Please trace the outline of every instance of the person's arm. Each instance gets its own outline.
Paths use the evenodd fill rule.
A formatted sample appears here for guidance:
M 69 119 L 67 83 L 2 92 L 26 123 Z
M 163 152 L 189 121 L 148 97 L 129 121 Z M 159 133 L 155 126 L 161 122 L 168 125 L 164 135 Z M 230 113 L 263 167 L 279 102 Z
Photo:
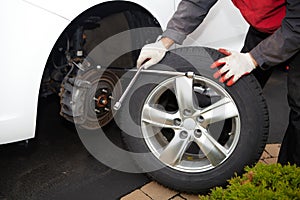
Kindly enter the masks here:
M 167 29 L 163 32 L 162 36 L 163 38 L 165 37 L 170 39 L 174 42 L 178 44 L 182 44 L 182 43 L 188 35 L 194 31 L 202 22 L 208 13 L 210 9 L 217 1 L 218 0 L 182 0 L 179 4 L 177 9 L 170 21 L 168 22 Z
M 255 60 L 261 68 L 265 69 L 271 66 L 274 66 L 283 62 L 287 60 L 295 54 L 300 50 L 300 0 L 287 0 L 286 15 L 282 22 L 281 27 L 269 37 L 258 44 L 255 48 L 250 51 L 250 53 Z
M 286 11 L 286 15 L 282 22 L 281 27 L 270 36 L 264 40 L 260 43 L 248 53 L 237 53 L 227 54 L 228 56 L 224 58 L 220 59 L 212 64 L 210 68 L 215 68 L 220 67 L 214 75 L 215 79 L 220 77 L 219 81 L 223 82 L 227 81 L 227 85 L 230 86 L 234 84 L 238 79 L 244 75 L 251 73 L 252 70 L 259 66 L 263 69 L 266 69 L 286 61 L 290 58 L 300 50 L 300 0 L 287 0 Z
M 201 23 L 207 14 L 210 9 L 218 0 L 182 0 L 179 5 L 176 12 L 168 23 L 166 31 L 162 35 L 161 39 L 154 43 L 149 44 L 145 45 L 142 49 L 139 57 L 137 61 L 137 66 L 138 68 L 143 65 L 145 69 L 153 65 L 158 63 L 163 58 L 170 47 L 175 43 L 182 44 L 187 35 L 194 31 Z

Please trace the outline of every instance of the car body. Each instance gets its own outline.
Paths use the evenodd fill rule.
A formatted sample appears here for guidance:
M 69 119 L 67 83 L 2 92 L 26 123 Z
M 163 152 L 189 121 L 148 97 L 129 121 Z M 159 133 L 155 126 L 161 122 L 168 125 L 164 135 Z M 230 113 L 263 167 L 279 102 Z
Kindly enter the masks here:
M 34 138 L 37 118 L 38 103 L 40 94 L 41 84 L 47 61 L 52 50 L 61 34 L 66 30 L 71 23 L 76 23 L 77 17 L 83 15 L 88 10 L 99 9 L 105 5 L 109 12 L 118 8 L 119 6 L 126 9 L 126 6 L 134 6 L 155 18 L 163 30 L 165 29 L 168 21 L 171 17 L 180 1 L 178 0 L 142 0 L 120 1 L 86 0 L 54 0 L 50 1 L 36 0 L 13 0 L 3 2 L 0 9 L 1 25 L 1 31 L 0 35 L 1 45 L 1 68 L 0 91 L 1 95 L 0 106 L 0 144 L 4 144 Z M 199 45 L 217 48 L 222 47 L 236 50 L 240 49 L 244 38 L 247 26 L 237 10 L 233 6 L 229 0 L 224 0 L 218 2 L 201 25 L 186 41 L 185 45 Z

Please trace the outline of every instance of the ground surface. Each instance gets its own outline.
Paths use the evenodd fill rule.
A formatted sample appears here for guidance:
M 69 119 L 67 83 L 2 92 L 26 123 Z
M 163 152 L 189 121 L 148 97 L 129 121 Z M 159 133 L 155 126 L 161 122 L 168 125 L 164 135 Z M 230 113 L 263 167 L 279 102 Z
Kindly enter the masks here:
M 152 182 L 144 174 L 130 174 L 116 171 L 109 168 L 95 160 L 85 149 L 81 143 L 72 124 L 67 122 L 59 116 L 59 105 L 56 103 L 57 97 L 51 97 L 40 101 L 39 109 L 37 131 L 38 135 L 36 148 L 26 150 L 21 144 L 4 145 L 0 146 L 0 199 L 46 199 L 104 199 L 108 200 L 121 198 L 125 200 L 132 199 L 157 199 L 161 200 L 168 199 L 193 199 L 196 197 L 183 194 L 179 194 L 174 191 L 170 191 Z M 275 71 L 264 90 L 264 93 L 269 107 L 271 127 L 268 143 L 272 144 L 276 144 L 281 142 L 288 118 L 288 108 L 286 102 L 286 90 L 285 83 L 287 74 L 280 71 Z M 262 158 L 264 163 L 276 162 L 276 158 L 278 151 L 278 145 L 273 145 L 270 150 L 264 153 Z M 123 146 L 118 133 L 111 133 L 110 137 L 116 144 Z M 163 193 L 167 197 L 160 197 Z

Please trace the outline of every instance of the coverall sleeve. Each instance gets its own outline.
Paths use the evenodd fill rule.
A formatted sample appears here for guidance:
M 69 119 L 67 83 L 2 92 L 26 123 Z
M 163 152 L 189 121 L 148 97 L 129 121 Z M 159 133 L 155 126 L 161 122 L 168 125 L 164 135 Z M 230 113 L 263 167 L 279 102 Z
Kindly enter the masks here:
M 287 0 L 286 15 L 282 22 L 281 27 L 270 36 L 257 45 L 257 46 L 250 51 L 251 54 L 262 69 L 266 69 L 286 61 L 290 58 L 300 50 L 300 0 Z
M 210 9 L 217 1 L 218 0 L 182 0 L 179 4 L 177 9 L 170 21 L 168 22 L 167 29 L 163 32 L 162 37 L 167 37 L 172 39 L 178 44 L 182 44 L 185 39 L 187 35 L 194 31 L 202 22 L 206 16 Z

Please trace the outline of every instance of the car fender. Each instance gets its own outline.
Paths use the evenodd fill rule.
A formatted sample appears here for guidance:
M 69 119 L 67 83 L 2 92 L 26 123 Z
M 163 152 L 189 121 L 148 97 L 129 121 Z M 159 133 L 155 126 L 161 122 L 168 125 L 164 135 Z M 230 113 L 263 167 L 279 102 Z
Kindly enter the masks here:
M 40 85 L 44 69 L 49 55 L 56 41 L 65 28 L 80 14 L 89 8 L 107 1 L 91 1 L 81 0 L 73 1 L 69 0 L 59 1 L 57 0 L 49 1 L 29 0 L 31 1 L 19 0 L 9 1 L 2 5 L 0 9 L 1 25 L 0 42 L 2 46 L 1 51 L 1 67 L 0 90 L 1 95 L 0 106 L 0 144 L 2 144 L 29 139 L 34 137 L 35 133 L 37 109 Z M 168 14 L 164 14 L 156 16 L 162 24 L 165 23 L 173 11 L 173 0 L 165 2 L 172 2 L 171 8 L 168 8 Z M 153 11 L 160 1 L 158 0 L 152 1 L 131 1 L 136 3 L 140 2 Z M 157 11 L 153 14 L 164 13 L 164 12 Z

